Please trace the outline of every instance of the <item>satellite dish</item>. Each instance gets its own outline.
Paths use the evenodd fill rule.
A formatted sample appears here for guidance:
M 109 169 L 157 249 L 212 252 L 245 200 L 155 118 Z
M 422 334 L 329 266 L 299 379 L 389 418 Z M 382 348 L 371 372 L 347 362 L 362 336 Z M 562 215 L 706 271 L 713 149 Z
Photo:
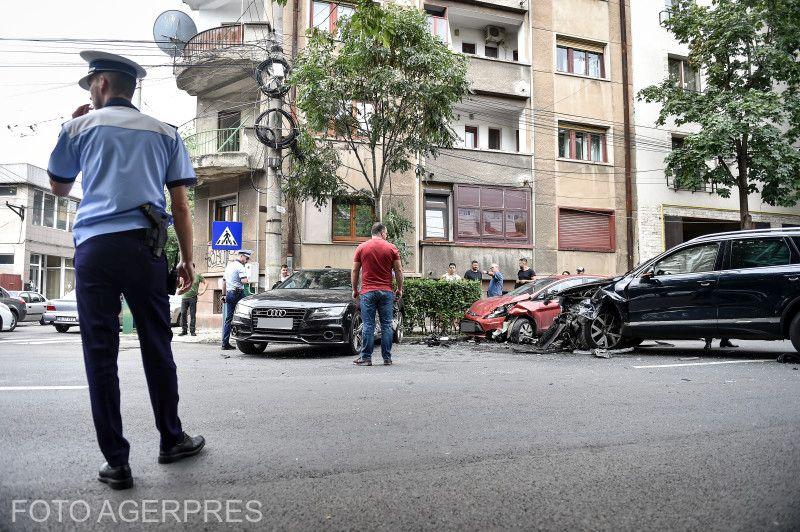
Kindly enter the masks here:
M 169 56 L 175 58 L 181 55 L 186 44 L 191 38 L 197 34 L 197 28 L 194 22 L 189 15 L 181 11 L 175 10 L 167 10 L 160 14 L 156 19 L 153 26 L 153 34 L 154 40 L 160 49 Z

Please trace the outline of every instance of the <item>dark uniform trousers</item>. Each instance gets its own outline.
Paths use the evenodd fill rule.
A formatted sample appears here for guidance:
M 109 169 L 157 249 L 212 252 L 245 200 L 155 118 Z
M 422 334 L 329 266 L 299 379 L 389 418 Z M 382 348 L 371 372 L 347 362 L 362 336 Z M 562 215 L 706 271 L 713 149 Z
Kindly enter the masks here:
M 178 382 L 171 347 L 172 335 L 166 281 L 167 270 L 164 255 L 156 259 L 144 242 L 144 229 L 95 236 L 81 243 L 75 250 L 76 289 L 80 328 L 94 424 L 100 449 L 111 467 L 128 463 L 129 444 L 123 435 L 117 362 L 119 347 L 119 315 L 121 308 L 120 294 L 124 295 L 135 321 L 150 398 L 162 449 L 173 446 L 181 440 L 182 428 L 178 413 Z

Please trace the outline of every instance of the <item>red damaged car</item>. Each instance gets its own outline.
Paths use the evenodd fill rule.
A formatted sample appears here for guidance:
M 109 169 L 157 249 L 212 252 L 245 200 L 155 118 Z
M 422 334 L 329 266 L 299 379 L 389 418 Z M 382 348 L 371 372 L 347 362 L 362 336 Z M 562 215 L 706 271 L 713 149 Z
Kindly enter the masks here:
M 560 312 L 560 307 L 557 300 L 547 300 L 548 294 L 584 283 L 603 278 L 599 276 L 574 276 L 558 275 L 554 276 L 535 278 L 533 282 L 527 283 L 504 295 L 487 298 L 476 301 L 465 314 L 460 324 L 461 332 L 473 336 L 499 339 L 503 339 L 507 334 L 512 341 L 519 342 L 536 335 L 547 329 Z

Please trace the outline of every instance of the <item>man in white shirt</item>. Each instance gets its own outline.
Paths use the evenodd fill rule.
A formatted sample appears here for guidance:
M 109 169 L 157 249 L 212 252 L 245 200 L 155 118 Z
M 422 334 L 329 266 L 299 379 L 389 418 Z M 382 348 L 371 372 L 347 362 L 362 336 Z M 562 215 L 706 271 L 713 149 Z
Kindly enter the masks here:
M 238 254 L 238 259 L 234 261 L 229 262 L 224 272 L 222 290 L 224 294 L 223 301 L 226 306 L 226 311 L 222 334 L 222 350 L 236 349 L 229 342 L 231 329 L 231 325 L 236 305 L 244 295 L 244 285 L 249 283 L 247 271 L 244 265 L 248 263 L 252 252 L 248 250 L 240 250 Z
M 446 273 L 442 275 L 440 279 L 446 281 L 457 281 L 461 280 L 461 276 L 456 273 L 456 264 L 451 262 Z

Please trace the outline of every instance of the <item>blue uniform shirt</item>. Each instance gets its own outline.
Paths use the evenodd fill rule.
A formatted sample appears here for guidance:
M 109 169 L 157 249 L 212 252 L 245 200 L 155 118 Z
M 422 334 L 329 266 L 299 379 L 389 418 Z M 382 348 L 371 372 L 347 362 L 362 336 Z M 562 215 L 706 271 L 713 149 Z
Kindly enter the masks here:
M 490 277 L 490 281 L 487 293 L 489 297 L 502 295 L 503 281 L 504 280 L 502 275 L 498 270 Z
M 57 144 L 50 157 L 47 171 L 55 182 L 71 183 L 81 171 L 83 198 L 78 209 L 73 232 L 76 247 L 93 236 L 149 227 L 149 221 L 139 209 L 142 204 L 151 203 L 163 212 L 167 211 L 164 187 L 189 186 L 196 183 L 196 176 L 184 144 L 174 127 L 141 113 L 125 99 L 112 99 L 103 108 L 66 122 L 62 127 Z
M 247 278 L 247 271 L 244 265 L 238 261 L 232 261 L 227 264 L 224 274 L 224 276 L 226 283 L 226 290 L 242 289 L 244 285 L 243 284 L 242 279 Z

